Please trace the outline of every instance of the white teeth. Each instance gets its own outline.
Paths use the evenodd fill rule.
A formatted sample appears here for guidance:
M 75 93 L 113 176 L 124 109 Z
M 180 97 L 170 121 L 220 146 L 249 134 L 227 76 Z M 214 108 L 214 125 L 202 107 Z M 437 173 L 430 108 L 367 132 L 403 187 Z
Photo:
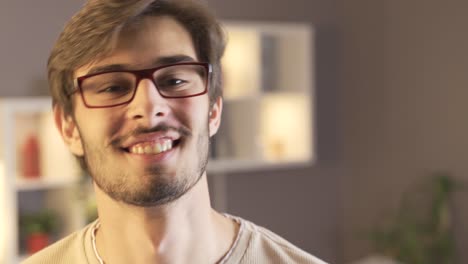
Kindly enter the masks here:
M 149 142 L 143 143 L 130 147 L 129 151 L 132 153 L 137 154 L 149 154 L 149 155 L 153 154 L 158 154 L 169 150 L 172 149 L 172 141 L 170 140 L 166 140 L 162 142 Z
M 156 153 L 160 153 L 162 151 L 160 147 L 160 144 L 154 144 L 153 147 L 153 152 Z
M 165 146 L 166 146 L 164 151 L 170 151 L 168 150 L 172 149 L 172 141 L 167 141 L 165 142 Z
M 144 151 L 145 153 L 149 153 L 153 152 L 152 149 L 152 147 L 148 145 L 144 147 Z
M 166 141 L 162 144 L 161 148 L 162 146 L 162 151 L 166 151 L 170 149 L 172 149 L 172 141 Z

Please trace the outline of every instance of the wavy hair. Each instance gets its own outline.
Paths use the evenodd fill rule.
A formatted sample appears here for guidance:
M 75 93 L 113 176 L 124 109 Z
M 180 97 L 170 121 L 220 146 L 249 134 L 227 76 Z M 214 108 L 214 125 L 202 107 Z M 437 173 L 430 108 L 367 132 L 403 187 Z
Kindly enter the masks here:
M 191 36 L 199 60 L 211 63 L 213 67 L 213 72 L 210 82 L 211 84 L 209 94 L 211 104 L 222 95 L 222 82 L 220 61 L 225 49 L 225 38 L 222 28 L 210 10 L 197 0 L 104 0 L 89 0 L 71 19 L 65 26 L 54 46 L 48 60 L 48 74 L 49 86 L 54 106 L 58 104 L 62 108 L 65 115 L 73 115 L 73 101 L 70 95 L 74 89 L 73 75 L 75 70 L 87 64 L 95 62 L 102 58 L 107 56 L 116 48 L 119 36 L 123 29 L 134 25 L 146 17 L 155 16 L 170 16 L 183 25 Z

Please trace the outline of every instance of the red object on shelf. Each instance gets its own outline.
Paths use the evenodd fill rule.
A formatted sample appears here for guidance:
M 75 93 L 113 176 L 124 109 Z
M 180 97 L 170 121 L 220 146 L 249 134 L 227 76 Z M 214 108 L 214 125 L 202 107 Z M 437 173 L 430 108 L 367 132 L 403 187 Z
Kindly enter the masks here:
M 34 233 L 29 235 L 26 239 L 27 254 L 32 254 L 37 252 L 43 249 L 49 245 L 49 235 L 45 233 Z
M 38 141 L 35 135 L 30 135 L 26 140 L 22 148 L 22 173 L 24 177 L 29 178 L 35 178 L 39 177 L 40 173 L 39 162 L 39 146 Z

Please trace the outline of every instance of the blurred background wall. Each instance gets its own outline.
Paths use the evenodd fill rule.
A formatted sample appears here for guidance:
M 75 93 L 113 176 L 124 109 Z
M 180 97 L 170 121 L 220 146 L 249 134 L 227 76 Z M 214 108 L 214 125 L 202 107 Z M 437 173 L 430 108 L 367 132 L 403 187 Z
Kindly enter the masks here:
M 461 180 L 468 181 L 468 163 L 464 161 L 468 150 L 468 123 L 465 116 L 468 111 L 467 97 L 468 39 L 465 28 L 468 23 L 467 1 L 403 0 L 288 0 L 224 1 L 208 0 L 220 18 L 235 20 L 297 21 L 314 24 L 316 32 L 316 96 L 317 162 L 309 168 L 247 173 L 227 176 L 227 212 L 239 215 L 272 229 L 292 242 L 332 263 L 345 263 L 371 253 L 370 244 L 363 235 L 375 225 L 392 216 L 403 191 L 414 182 L 429 176 L 434 171 L 444 170 Z M 63 24 L 82 4 L 82 0 L 0 1 L 0 96 L 25 96 L 47 94 L 45 65 L 49 50 Z M 462 247 L 468 240 L 468 208 L 463 201 L 468 198 L 466 194 L 458 194 L 454 201 L 454 220 L 458 249 L 459 263 L 468 263 L 468 254 Z
M 455 178 L 466 182 L 468 178 L 468 139 L 467 105 L 468 63 L 468 36 L 465 32 L 468 19 L 463 10 L 467 10 L 468 2 L 452 0 L 442 2 L 433 0 L 409 1 L 358 0 L 354 1 L 342 1 L 341 5 L 343 41 L 340 45 L 342 52 L 342 69 L 340 101 L 341 111 L 344 122 L 344 157 L 346 172 L 342 179 L 342 213 L 340 239 L 343 259 L 352 259 L 369 251 L 369 245 L 358 238 L 360 232 L 375 224 L 389 219 L 396 208 L 404 190 L 437 171 L 445 171 Z M 456 195 L 453 202 L 454 230 L 458 244 L 458 263 L 468 263 L 468 255 L 465 249 L 468 236 L 468 207 L 466 203 L 467 194 L 461 193 Z

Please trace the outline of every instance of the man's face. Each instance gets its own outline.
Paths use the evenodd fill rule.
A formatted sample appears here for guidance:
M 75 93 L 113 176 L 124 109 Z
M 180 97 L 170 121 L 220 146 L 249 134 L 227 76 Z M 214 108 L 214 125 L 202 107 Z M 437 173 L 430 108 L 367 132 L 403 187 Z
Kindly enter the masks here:
M 62 118 L 58 125 L 71 150 L 75 155 L 84 156 L 89 171 L 97 186 L 115 200 L 139 206 L 149 206 L 163 204 L 174 200 L 181 196 L 194 186 L 205 172 L 208 155 L 209 137 L 215 134 L 219 126 L 222 102 L 220 98 L 210 110 L 208 94 L 194 97 L 174 99 L 161 97 L 151 79 L 142 79 L 138 85 L 134 99 L 128 104 L 116 107 L 91 109 L 86 107 L 80 97 L 79 93 L 75 94 L 74 118 Z M 112 65 L 131 70 L 157 67 L 169 58 L 182 58 L 197 61 L 197 56 L 190 35 L 180 24 L 170 17 L 145 18 L 142 24 L 126 30 L 121 34 L 116 51 L 109 56 L 97 62 L 81 67 L 75 71 L 75 77 L 86 75 L 91 71 Z

